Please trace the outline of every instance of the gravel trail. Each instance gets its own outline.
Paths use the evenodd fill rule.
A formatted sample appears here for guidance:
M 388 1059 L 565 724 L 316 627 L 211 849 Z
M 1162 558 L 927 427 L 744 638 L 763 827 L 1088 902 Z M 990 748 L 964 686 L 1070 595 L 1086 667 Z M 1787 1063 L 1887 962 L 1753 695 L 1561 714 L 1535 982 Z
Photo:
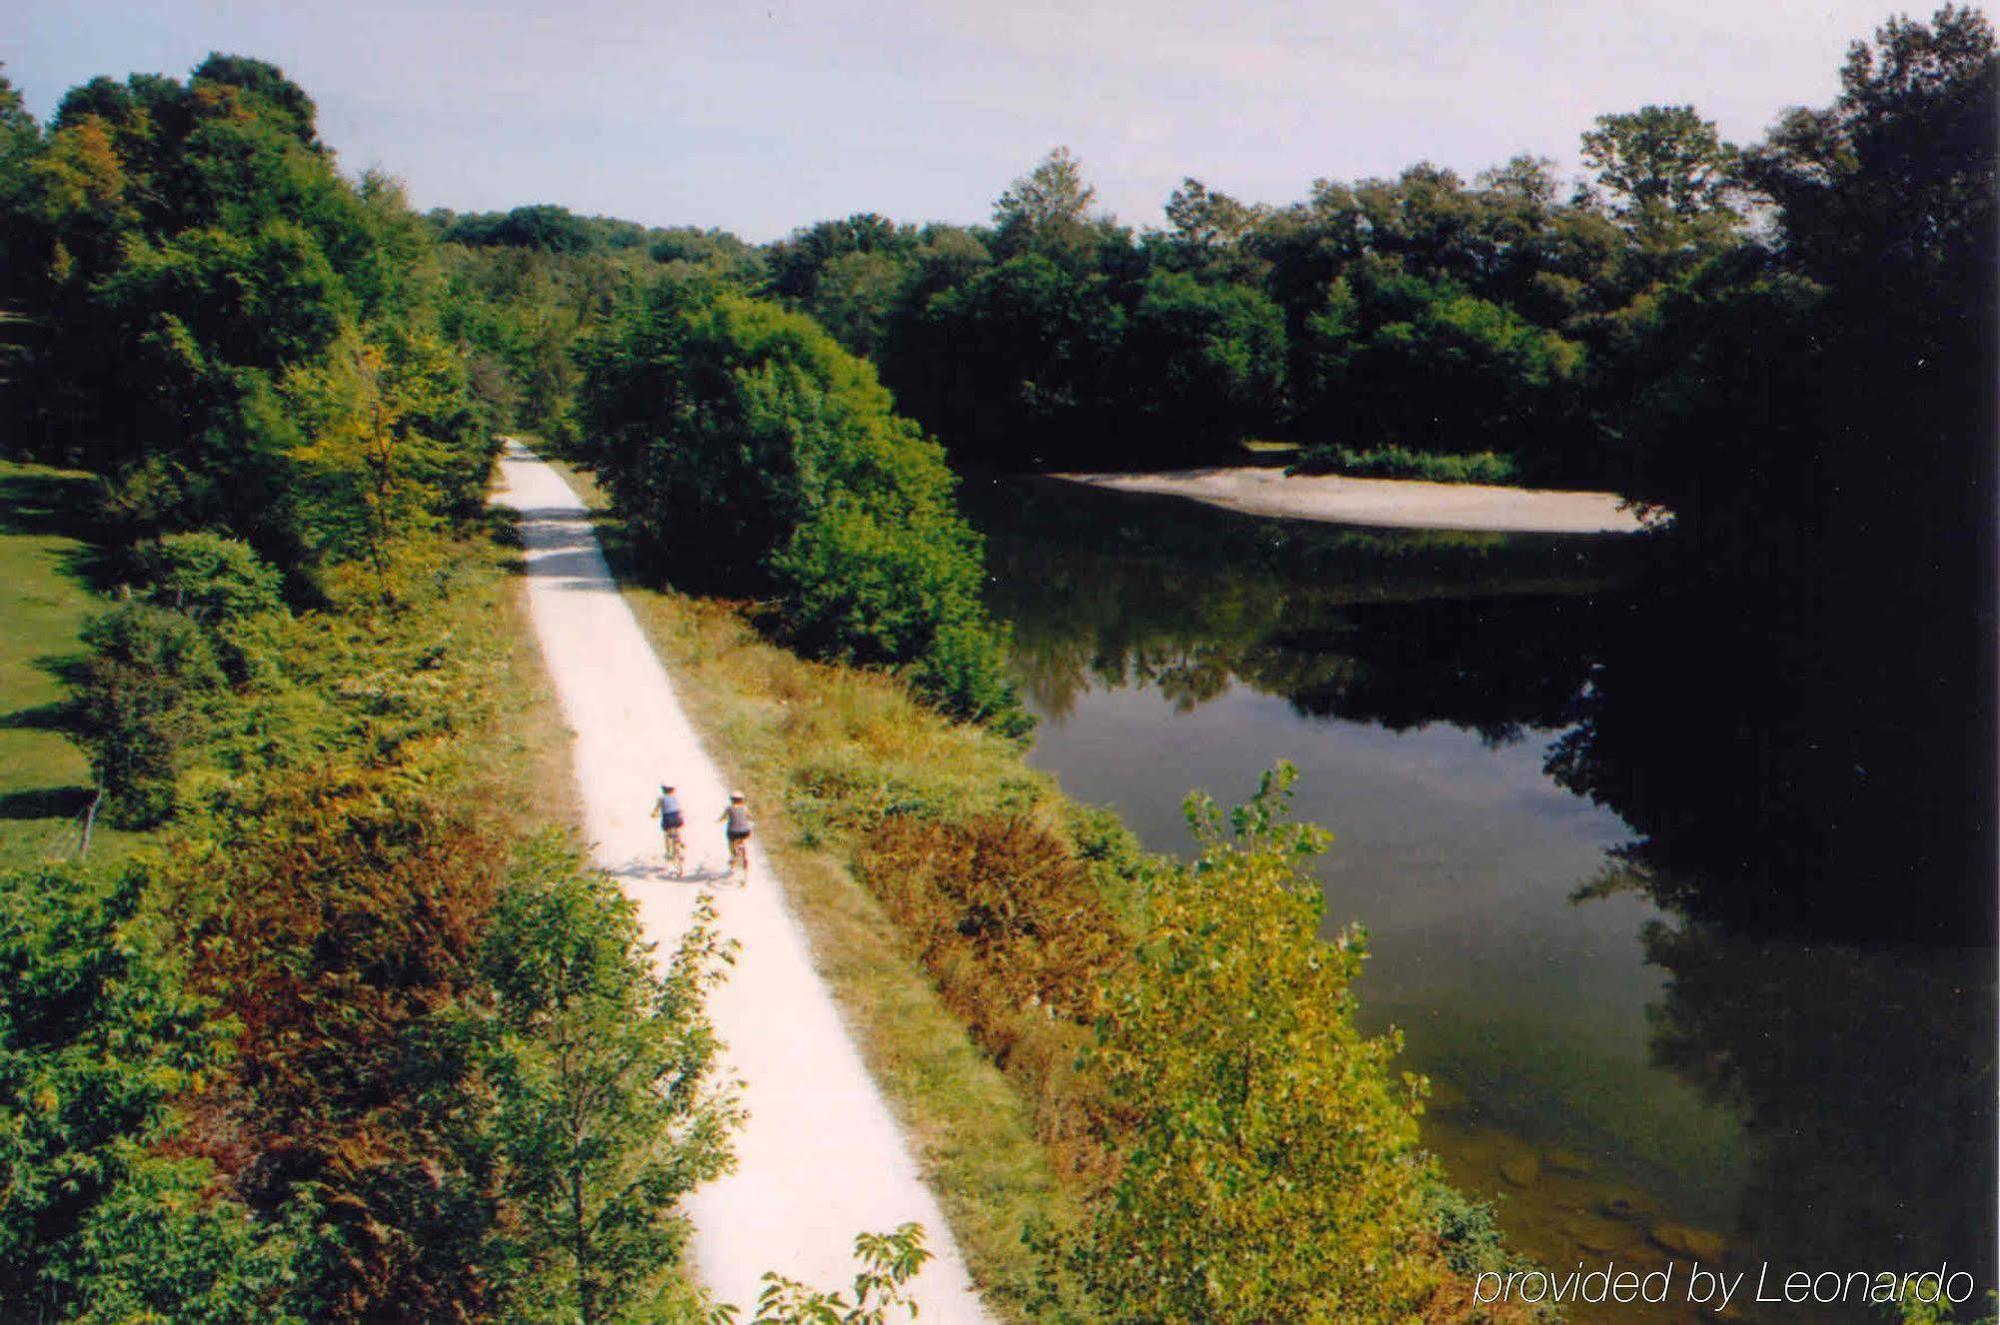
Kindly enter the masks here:
M 737 1169 L 692 1197 L 694 1271 L 718 1297 L 751 1311 L 766 1269 L 824 1288 L 851 1290 L 853 1235 L 919 1220 L 935 1257 L 916 1282 L 922 1321 L 984 1325 L 989 1319 L 973 1292 L 961 1255 L 882 1095 L 869 1076 L 809 955 L 807 942 L 753 837 L 748 887 L 728 886 L 721 817 L 729 790 L 695 734 L 667 674 L 607 570 L 584 506 L 554 470 L 512 441 L 501 458 L 495 502 L 521 510 L 531 616 L 574 743 L 575 768 L 594 856 L 637 901 L 646 937 L 667 954 L 688 923 L 700 888 L 715 891 L 723 933 L 742 945 L 728 979 L 711 997 L 710 1014 L 727 1047 L 726 1070 L 741 1081 L 750 1120 L 736 1139 Z M 648 811 L 662 781 L 675 782 L 687 814 L 688 883 L 669 878 L 662 867 L 660 834 Z

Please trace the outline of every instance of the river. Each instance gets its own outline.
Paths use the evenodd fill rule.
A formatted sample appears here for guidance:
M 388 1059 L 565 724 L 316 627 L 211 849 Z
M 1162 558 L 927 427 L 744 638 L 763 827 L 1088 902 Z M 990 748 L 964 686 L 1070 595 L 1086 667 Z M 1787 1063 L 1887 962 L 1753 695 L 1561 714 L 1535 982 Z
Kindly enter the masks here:
M 1510 1243 L 1557 1270 L 1722 1263 L 1749 1272 L 1964 1269 L 1993 1286 L 1994 956 L 1984 929 L 1992 880 L 1973 869 L 1975 807 L 1910 726 L 1878 717 L 1885 704 L 1787 633 L 1786 607 L 1691 591 L 1655 541 L 1369 531 L 1236 516 L 1172 499 L 1084 490 L 1047 479 L 970 483 L 965 504 L 988 538 L 992 608 L 1012 625 L 1017 673 L 1040 724 L 1031 758 L 1081 800 L 1115 807 L 1152 850 L 1190 849 L 1178 805 L 1191 788 L 1241 800 L 1279 757 L 1301 769 L 1296 811 L 1336 834 L 1321 868 L 1329 929 L 1364 923 L 1372 956 L 1358 988 L 1366 1030 L 1401 1029 L 1405 1064 L 1433 1081 L 1423 1135 L 1458 1187 L 1495 1202 Z M 1605 1308 L 1573 1311 L 1575 1321 L 1714 1319 L 1685 1305 Z M 1752 1308 L 1744 1320 L 1882 1320 L 1866 1308 Z

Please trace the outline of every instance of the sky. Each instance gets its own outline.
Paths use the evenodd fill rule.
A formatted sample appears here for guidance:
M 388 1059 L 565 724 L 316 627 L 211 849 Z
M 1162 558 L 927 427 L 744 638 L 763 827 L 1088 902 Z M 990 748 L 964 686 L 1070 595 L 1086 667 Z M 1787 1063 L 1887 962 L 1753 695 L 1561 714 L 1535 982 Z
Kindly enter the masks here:
M 1281 204 L 1305 198 L 1313 180 L 1391 177 L 1422 159 L 1471 175 L 1524 151 L 1552 157 L 1576 174 L 1578 139 L 1600 113 L 1691 102 L 1735 142 L 1755 141 L 1786 107 L 1831 102 L 1845 50 L 1896 11 L 1893 0 L 1220 0 L 861 3 L 857 0 L 575 0 L 567 5 L 516 0 L 154 0 L 150 3 L 28 0 L 0 38 L 4 70 L 43 119 L 69 87 L 100 74 L 161 73 L 183 77 L 213 49 L 276 62 L 319 103 L 321 135 L 350 173 L 377 167 L 403 180 L 414 206 L 479 212 L 540 201 L 656 225 L 719 227 L 762 242 L 814 221 L 870 211 L 909 221 L 986 222 L 997 195 L 1059 144 L 1078 155 L 1101 207 L 1133 227 L 1161 226 L 1163 203 L 1185 176 L 1246 200 Z

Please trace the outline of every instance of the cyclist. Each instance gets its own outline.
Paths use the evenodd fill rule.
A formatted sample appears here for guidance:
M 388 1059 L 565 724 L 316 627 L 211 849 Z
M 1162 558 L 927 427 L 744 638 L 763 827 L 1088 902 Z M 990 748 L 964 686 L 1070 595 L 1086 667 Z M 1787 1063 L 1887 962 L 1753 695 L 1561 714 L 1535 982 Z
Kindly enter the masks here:
M 731 876 L 740 876 L 740 881 L 747 882 L 748 868 L 747 843 L 752 833 L 753 826 L 742 791 L 732 791 L 730 803 L 720 818 L 726 823 L 725 833 L 728 842 Z
M 664 839 L 664 853 L 667 861 L 677 877 L 682 873 L 684 856 L 683 834 L 684 814 L 673 785 L 662 784 L 660 795 L 653 806 L 652 815 L 660 820 Z

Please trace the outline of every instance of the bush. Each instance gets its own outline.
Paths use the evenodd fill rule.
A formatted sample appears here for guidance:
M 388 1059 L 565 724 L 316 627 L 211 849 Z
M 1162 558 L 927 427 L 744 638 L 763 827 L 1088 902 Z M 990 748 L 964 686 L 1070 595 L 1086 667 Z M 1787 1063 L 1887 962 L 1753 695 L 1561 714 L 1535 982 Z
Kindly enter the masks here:
M 210 531 L 168 535 L 139 547 L 132 557 L 147 600 L 187 615 L 208 632 L 220 664 L 232 682 L 258 681 L 267 683 L 276 679 L 275 642 L 271 625 L 284 610 L 281 573 L 262 560 L 248 544 Z
M 71 710 L 106 801 L 107 819 L 120 827 L 148 829 L 174 813 L 182 748 L 202 729 L 202 718 L 195 699 L 222 686 L 223 676 L 208 636 L 185 614 L 139 602 L 125 602 L 86 623 L 81 635 L 92 651 L 76 674 Z
M 1321 445 L 1307 448 L 1286 472 L 1290 474 L 1340 474 L 1359 477 L 1409 478 L 1448 483 L 1513 484 L 1518 478 L 1518 467 L 1513 457 L 1492 452 L 1457 454 L 1414 451 L 1393 444 L 1362 451 L 1335 445 Z
M 75 867 L 45 867 L 0 875 L 0 1182 L 0 1316 L 10 1320 L 67 1319 L 74 1292 L 68 1267 L 85 1243 L 96 1211 L 128 1179 L 147 1145 L 163 1139 L 171 1100 L 218 1066 L 223 1042 L 203 1003 L 189 994 L 180 961 L 139 918 L 141 884 L 131 875 L 112 883 Z
M 956 719 L 997 723 L 1009 735 L 1027 729 L 1007 674 L 1003 632 L 988 619 L 979 600 L 980 565 L 978 537 L 962 521 L 925 510 L 904 521 L 888 522 L 852 501 L 838 499 L 799 529 L 770 563 L 786 597 L 786 633 L 809 653 L 865 664 L 906 662 L 913 687 L 936 707 Z
M 465 812 L 394 774 L 334 767 L 283 778 L 236 806 L 202 850 L 184 849 L 162 873 L 163 904 L 182 919 L 192 956 L 192 984 L 240 1029 L 230 1074 L 192 1103 L 192 1131 L 238 1197 L 263 1216 L 275 1216 L 304 1195 L 320 1201 L 321 1253 L 309 1273 L 313 1295 L 304 1312 L 315 1319 L 448 1318 L 461 1308 L 477 1313 L 491 1296 L 483 1258 L 498 1217 L 485 1162 L 466 1132 L 482 1097 L 466 1057 L 450 1041 L 451 1013 L 482 990 L 477 955 L 505 863 L 501 845 Z
M 1087 1135 L 1095 1092 L 1075 1074 L 1075 1063 L 1100 1009 L 1101 983 L 1129 949 L 1130 939 L 1100 898 L 1086 868 L 1060 836 L 1028 819 L 983 816 L 952 823 L 897 816 L 886 819 L 856 853 L 856 873 L 915 944 L 918 955 L 939 985 L 944 1002 L 968 1027 L 983 1050 L 1027 1087 L 1041 1135 L 1073 1169 L 1095 1163 Z
M 1251 803 L 1224 819 L 1205 799 L 1191 799 L 1189 814 L 1203 851 L 1195 867 L 1163 875 L 1150 900 L 1151 918 L 1134 961 L 1119 972 L 1108 993 L 1093 1070 L 1104 1075 L 1111 1108 L 1107 1137 L 1114 1159 L 1072 1260 L 1081 1278 L 1119 1319 L 1403 1322 L 1419 1316 L 1444 1276 L 1427 1185 L 1432 1165 L 1417 1147 L 1418 1084 L 1391 1076 L 1396 1037 L 1362 1038 L 1353 1024 L 1352 982 L 1363 960 L 1363 935 L 1351 929 L 1329 944 L 1318 935 L 1323 895 L 1302 863 L 1327 843 L 1322 831 L 1283 821 L 1293 770 L 1281 764 Z
M 871 366 L 849 354 L 808 317 L 698 282 L 667 281 L 627 307 L 585 347 L 584 409 L 595 442 L 594 462 L 638 542 L 672 578 L 695 587 L 778 594 L 783 633 L 816 656 L 903 668 L 921 694 L 949 714 L 1019 732 L 1026 723 L 1004 667 L 1002 641 L 978 597 L 983 575 L 980 542 L 955 509 L 952 476 L 938 447 L 898 414 Z
M 197 622 L 211 627 L 282 608 L 281 576 L 242 541 L 210 532 L 170 534 L 135 551 L 134 562 L 151 601 L 184 613 Z

